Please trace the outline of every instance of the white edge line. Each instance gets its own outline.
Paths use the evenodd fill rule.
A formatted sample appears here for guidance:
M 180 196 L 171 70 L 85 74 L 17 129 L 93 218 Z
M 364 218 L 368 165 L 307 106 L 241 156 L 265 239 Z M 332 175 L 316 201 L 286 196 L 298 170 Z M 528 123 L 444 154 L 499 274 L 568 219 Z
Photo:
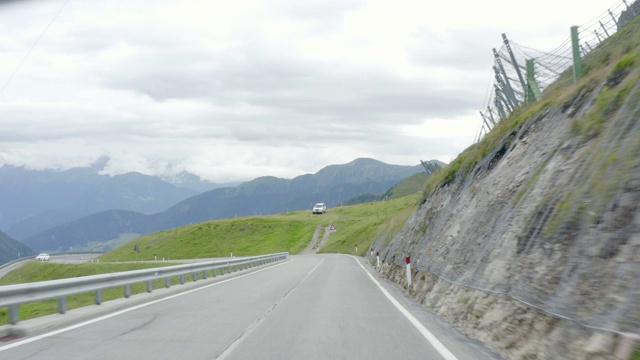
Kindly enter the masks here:
M 409 321 L 423 336 L 440 354 L 445 360 L 458 360 L 434 335 L 407 310 L 373 277 L 369 271 L 364 268 L 364 267 L 356 257 L 351 256 L 368 276 L 371 280 L 391 302 Z
M 102 316 L 67 327 L 39 335 L 0 347 L 0 352 L 50 337 L 79 328 L 132 311 L 148 306 L 185 295 L 199 291 L 228 282 L 248 276 L 279 266 L 283 265 L 294 260 L 290 259 L 285 262 L 257 270 L 253 272 L 241 275 L 228 279 L 223 280 L 215 283 L 162 298 L 138 305 Z

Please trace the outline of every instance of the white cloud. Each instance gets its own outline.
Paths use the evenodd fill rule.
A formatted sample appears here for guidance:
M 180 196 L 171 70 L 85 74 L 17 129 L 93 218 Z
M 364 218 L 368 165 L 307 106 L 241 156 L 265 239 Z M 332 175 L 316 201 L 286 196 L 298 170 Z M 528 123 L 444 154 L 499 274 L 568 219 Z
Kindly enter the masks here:
M 306 0 L 240 1 L 164 0 L 66 2 L 60 0 L 0 1 L 0 88 L 6 86 L 0 94 L 0 164 L 26 165 L 33 168 L 64 168 L 90 164 L 103 154 L 110 158 L 106 171 L 113 173 L 137 171 L 149 174 L 188 171 L 215 181 L 245 180 L 264 175 L 291 177 L 364 156 L 392 163 L 414 165 L 420 160 L 437 159 L 448 162 L 473 142 L 491 70 L 491 47 L 500 47 L 502 31 L 520 43 L 549 50 L 568 36 L 569 26 L 589 20 L 605 11 L 607 6 L 594 1 L 536 2 L 498 0 L 449 2 L 361 0 L 346 1 Z

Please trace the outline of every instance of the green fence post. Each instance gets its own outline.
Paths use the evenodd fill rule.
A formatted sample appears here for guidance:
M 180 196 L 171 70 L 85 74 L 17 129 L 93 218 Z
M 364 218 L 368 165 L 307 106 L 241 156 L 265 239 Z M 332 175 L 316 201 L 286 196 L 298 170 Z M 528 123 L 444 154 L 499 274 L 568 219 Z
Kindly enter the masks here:
M 539 100 L 541 96 L 540 93 L 539 87 L 535 79 L 535 75 L 534 60 L 529 58 L 526 62 L 526 67 L 527 89 L 527 103 L 530 104 Z
M 580 51 L 580 47 L 578 35 L 578 26 L 571 26 L 571 34 L 573 53 L 573 68 L 574 82 L 577 82 L 582 76 L 582 63 Z

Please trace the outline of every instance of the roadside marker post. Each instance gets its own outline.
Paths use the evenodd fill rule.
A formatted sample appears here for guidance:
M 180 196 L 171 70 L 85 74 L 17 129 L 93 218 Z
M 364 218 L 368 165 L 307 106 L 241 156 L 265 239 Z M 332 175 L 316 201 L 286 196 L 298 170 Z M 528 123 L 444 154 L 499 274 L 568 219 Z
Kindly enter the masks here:
M 372 259 L 373 255 L 373 250 L 374 249 L 370 248 L 370 256 Z
M 410 257 L 406 257 L 406 270 L 407 282 L 407 286 L 410 286 L 411 284 L 411 272 Z
M 380 263 L 379 252 L 376 253 L 377 267 L 380 267 Z

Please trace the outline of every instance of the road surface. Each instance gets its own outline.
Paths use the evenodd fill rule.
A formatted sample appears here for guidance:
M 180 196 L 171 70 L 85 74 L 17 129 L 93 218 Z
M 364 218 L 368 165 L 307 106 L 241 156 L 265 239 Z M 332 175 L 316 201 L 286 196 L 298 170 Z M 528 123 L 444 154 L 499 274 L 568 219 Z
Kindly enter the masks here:
M 68 264 L 73 263 L 80 263 L 87 262 L 102 254 L 94 253 L 88 253 L 84 254 L 68 254 L 52 255 L 50 261 L 54 263 L 64 263 Z M 19 261 L 4 267 L 0 268 L 0 278 L 1 278 L 8 273 L 27 264 L 28 262 L 36 261 L 35 256 L 32 258 L 30 258 Z
M 440 322 L 409 299 L 394 286 L 378 278 L 371 269 L 361 264 L 362 259 L 344 255 L 304 255 L 233 278 L 217 277 L 205 286 L 67 327 L 0 344 L 0 359 L 303 359 L 410 359 L 459 360 L 500 359 L 496 355 Z

